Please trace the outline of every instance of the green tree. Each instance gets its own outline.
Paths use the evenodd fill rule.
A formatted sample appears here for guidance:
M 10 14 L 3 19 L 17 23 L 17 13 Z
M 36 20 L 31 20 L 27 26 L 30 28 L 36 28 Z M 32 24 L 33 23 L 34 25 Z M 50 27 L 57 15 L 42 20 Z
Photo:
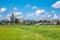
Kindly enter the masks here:
M 15 18 L 15 22 L 17 25 L 18 21 L 18 20 L 19 19 Z

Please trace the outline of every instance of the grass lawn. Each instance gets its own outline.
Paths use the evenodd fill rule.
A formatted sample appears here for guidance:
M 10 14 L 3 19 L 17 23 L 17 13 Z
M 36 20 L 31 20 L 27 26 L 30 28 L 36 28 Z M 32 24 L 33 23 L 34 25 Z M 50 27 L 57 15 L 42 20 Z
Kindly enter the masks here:
M 0 40 L 60 40 L 60 25 L 9 25 L 11 26 L 7 25 L 0 25 Z

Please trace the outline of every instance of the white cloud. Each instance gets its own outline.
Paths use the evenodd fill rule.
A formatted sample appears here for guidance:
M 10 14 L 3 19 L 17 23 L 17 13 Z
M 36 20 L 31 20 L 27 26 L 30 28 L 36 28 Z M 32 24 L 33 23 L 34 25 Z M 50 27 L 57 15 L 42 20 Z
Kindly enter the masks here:
M 16 10 L 18 8 L 15 7 L 12 9 Z
M 56 11 L 52 10 L 51 12 L 53 13 L 52 17 L 53 15 L 52 19 L 58 19 L 59 17 L 58 15 L 57 17 Z
M 23 13 L 21 12 L 13 12 L 15 16 L 17 15 L 21 15 Z
M 0 17 L 1 19 L 1 14 Z
M 24 18 L 25 19 L 35 20 L 39 20 L 50 19 L 52 15 L 51 16 L 50 12 L 47 12 L 43 9 L 38 9 L 33 13 L 27 13 Z
M 48 17 L 51 17 L 51 15 L 48 15 Z
M 3 12 L 5 12 L 7 9 L 3 7 L 0 9 L 0 13 Z
M 12 14 L 7 14 L 8 17 L 12 16 L 10 15 Z
M 30 17 L 36 14 L 32 13 L 30 14 L 25 15 L 29 17 Z
M 40 10 L 38 9 L 35 13 L 38 15 L 44 13 L 46 11 L 44 10 Z
M 28 4 L 27 3 L 26 8 L 28 8 L 32 5 Z
M 60 8 L 60 1 L 58 1 L 51 6 L 55 8 Z
M 14 17 L 17 17 L 22 18 L 21 14 L 23 13 L 21 12 L 12 12 L 14 13 Z M 10 13 L 11 14 L 7 14 L 6 19 L 7 17 L 10 21 L 9 17 L 10 18 L 12 14 Z
M 42 10 L 38 10 L 38 12 L 37 13 L 39 13 L 39 14 L 36 14 L 36 10 L 35 13 L 29 13 L 29 14 L 26 14 L 25 19 L 30 19 L 30 20 L 33 19 L 33 20 L 41 20 L 41 19 L 47 19 L 51 17 L 51 15 L 49 14 L 49 12 L 47 12 L 45 10 L 42 9 Z M 42 12 L 41 12 L 42 11 Z M 43 13 L 43 14 L 42 13 Z M 40 14 L 40 15 L 39 15 Z
M 55 13 L 55 11 L 53 10 L 50 12 Z
M 37 7 L 35 6 L 33 6 L 32 9 L 37 9 Z
M 58 17 L 55 13 L 54 15 L 54 19 L 57 19 Z
M 11 16 L 11 14 L 7 14 L 6 18 L 10 18 Z
M 23 18 L 23 16 L 18 16 L 15 18 Z

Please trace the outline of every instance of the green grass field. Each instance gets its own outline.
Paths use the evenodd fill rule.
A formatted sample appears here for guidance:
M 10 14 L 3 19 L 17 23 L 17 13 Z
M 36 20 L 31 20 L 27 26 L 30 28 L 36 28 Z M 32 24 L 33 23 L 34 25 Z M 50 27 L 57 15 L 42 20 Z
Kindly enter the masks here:
M 0 40 L 60 40 L 60 25 L 9 25 L 11 26 L 7 25 L 0 25 Z

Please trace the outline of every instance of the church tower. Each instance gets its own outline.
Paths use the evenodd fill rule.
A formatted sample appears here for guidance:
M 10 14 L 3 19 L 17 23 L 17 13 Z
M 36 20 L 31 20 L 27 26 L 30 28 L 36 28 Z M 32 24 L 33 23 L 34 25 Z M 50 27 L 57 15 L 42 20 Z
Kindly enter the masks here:
M 10 19 L 11 19 L 11 23 L 14 23 L 14 14 L 12 12 Z

